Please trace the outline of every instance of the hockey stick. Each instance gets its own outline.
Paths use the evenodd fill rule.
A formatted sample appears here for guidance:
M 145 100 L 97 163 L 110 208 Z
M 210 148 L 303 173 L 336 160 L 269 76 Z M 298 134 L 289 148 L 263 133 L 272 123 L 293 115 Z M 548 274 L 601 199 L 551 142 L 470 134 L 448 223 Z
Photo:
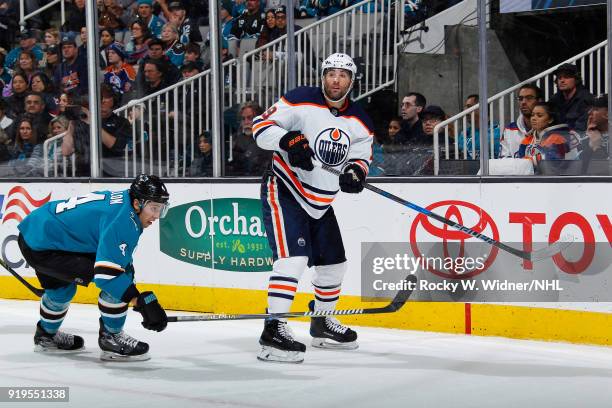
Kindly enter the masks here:
M 28 282 L 8 265 L 1 256 L 0 258 L 0 265 L 10 273 L 16 278 L 34 294 L 39 297 L 41 297 L 44 293 L 44 289 L 37 288 Z
M 558 241 L 547 247 L 536 251 L 530 252 L 514 248 L 471 229 L 406 200 L 405 200 L 364 181 L 364 188 L 383 196 L 425 215 L 443 223 L 500 249 L 526 260 L 533 261 L 538 261 L 549 258 L 571 245 L 574 241 L 574 237 L 570 235 L 566 235 Z M 338 170 L 314 160 L 314 164 L 326 171 L 339 176 L 343 173 Z
M 168 316 L 168 322 L 208 321 L 266 319 L 271 318 L 273 319 L 284 318 L 334 316 L 337 315 L 352 315 L 373 314 L 392 313 L 397 311 L 402 308 L 416 287 L 417 279 L 415 275 L 409 275 L 404 281 L 403 289 L 398 292 L 389 304 L 383 307 L 375 308 L 316 311 L 277 313 L 251 314 L 212 314 L 206 315 Z

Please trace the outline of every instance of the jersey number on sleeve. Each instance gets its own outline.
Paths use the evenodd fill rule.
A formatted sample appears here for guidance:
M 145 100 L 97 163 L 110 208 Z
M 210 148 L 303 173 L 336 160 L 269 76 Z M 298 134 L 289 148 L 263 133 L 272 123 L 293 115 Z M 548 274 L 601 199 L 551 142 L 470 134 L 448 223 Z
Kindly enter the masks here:
M 74 209 L 77 205 L 88 203 L 88 202 L 104 200 L 106 195 L 101 194 L 90 193 L 85 196 L 79 197 L 72 197 L 64 202 L 58 203 L 56 207 L 56 214 L 58 214 L 68 210 Z
M 276 110 L 277 110 L 275 105 L 274 105 L 271 107 L 266 111 L 262 114 L 262 118 L 263 120 L 267 120 L 272 114 L 276 112 Z

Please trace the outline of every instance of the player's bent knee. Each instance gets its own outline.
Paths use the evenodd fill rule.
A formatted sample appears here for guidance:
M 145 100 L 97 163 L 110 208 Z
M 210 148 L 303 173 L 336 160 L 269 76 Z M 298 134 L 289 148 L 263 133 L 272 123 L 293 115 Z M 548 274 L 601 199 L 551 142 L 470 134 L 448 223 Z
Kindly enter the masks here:
M 314 275 L 313 280 L 314 285 L 323 287 L 326 286 L 331 286 L 340 285 L 347 270 L 347 262 L 341 262 L 343 263 L 328 265 L 316 266 Z
M 304 256 L 293 257 L 281 258 L 275 261 L 273 265 L 273 275 L 291 277 L 299 280 L 301 276 L 306 268 L 308 264 L 308 257 Z

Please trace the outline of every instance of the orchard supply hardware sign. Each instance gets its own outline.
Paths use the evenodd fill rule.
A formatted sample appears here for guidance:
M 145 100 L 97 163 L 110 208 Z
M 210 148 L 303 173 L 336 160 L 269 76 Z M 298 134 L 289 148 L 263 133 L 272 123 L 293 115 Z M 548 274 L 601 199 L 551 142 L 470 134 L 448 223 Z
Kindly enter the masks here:
M 266 272 L 272 269 L 272 254 L 268 244 L 262 217 L 260 200 L 245 198 L 222 198 L 188 203 L 171 208 L 166 217 L 160 221 L 160 250 L 167 255 L 178 260 L 203 267 L 227 271 L 248 272 Z

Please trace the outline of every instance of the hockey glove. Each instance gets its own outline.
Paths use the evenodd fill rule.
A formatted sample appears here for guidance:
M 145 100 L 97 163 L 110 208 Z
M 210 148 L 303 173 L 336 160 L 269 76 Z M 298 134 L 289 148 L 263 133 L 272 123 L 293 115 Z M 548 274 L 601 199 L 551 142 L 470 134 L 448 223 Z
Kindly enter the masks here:
M 339 183 L 341 191 L 348 193 L 360 193 L 364 187 L 364 183 L 366 176 L 363 170 L 359 165 L 355 164 L 349 164 L 344 168 L 343 172 L 339 177 Z
M 149 291 L 140 294 L 137 298 L 137 303 L 133 310 L 142 314 L 143 318 L 142 326 L 147 329 L 161 332 L 166 328 L 168 320 L 165 312 L 159 303 L 154 293 Z
M 290 131 L 281 138 L 279 143 L 281 148 L 287 152 L 290 165 L 307 171 L 311 171 L 315 168 L 311 158 L 314 157 L 314 152 L 310 147 L 307 139 L 305 135 L 298 131 Z

